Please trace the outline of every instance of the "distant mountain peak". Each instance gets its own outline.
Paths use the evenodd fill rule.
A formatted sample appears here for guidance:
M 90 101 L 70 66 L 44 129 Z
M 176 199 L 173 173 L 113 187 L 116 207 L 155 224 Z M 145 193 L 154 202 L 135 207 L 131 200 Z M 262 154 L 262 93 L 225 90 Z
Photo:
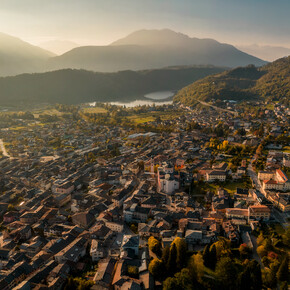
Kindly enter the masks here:
M 175 45 L 180 43 L 184 44 L 189 41 L 193 39 L 198 39 L 196 38 L 190 38 L 188 35 L 165 28 L 166 29 L 150 29 L 152 30 L 146 29 L 139 30 L 131 33 L 125 37 L 118 40 L 112 43 L 111 45 L 145 45 L 154 46 L 159 45 L 157 46 L 164 45 Z

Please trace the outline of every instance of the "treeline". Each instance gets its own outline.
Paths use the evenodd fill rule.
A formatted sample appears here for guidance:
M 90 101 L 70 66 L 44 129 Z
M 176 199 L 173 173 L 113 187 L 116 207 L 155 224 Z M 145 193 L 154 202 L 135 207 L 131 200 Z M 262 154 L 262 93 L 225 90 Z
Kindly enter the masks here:
M 161 242 L 157 239 L 151 236 L 148 240 L 149 249 L 157 256 L 151 260 L 149 267 L 149 271 L 157 280 L 163 283 L 163 290 L 176 289 L 234 289 L 241 290 L 250 289 L 255 290 L 267 288 L 275 289 L 278 284 L 280 289 L 287 289 L 287 284 L 289 279 L 288 258 L 284 248 L 289 247 L 290 235 L 290 228 L 285 232 L 283 236 L 279 235 L 269 227 L 264 225 L 257 240 L 259 246 L 258 253 L 262 259 L 263 270 L 260 264 L 256 260 L 252 259 L 252 249 L 246 244 L 242 244 L 237 248 L 227 239 L 223 237 L 219 237 L 217 241 L 211 244 L 206 245 L 203 251 L 193 254 L 188 251 L 186 241 L 181 238 L 177 238 L 172 242 L 170 246 L 162 247 Z
M 251 65 L 244 68 L 238 68 L 225 72 L 204 78 L 204 79 L 197 81 L 179 91 L 173 100 L 189 105 L 193 105 L 196 104 L 196 99 L 208 101 L 212 99 L 229 100 L 250 100 L 262 98 L 263 100 L 278 101 L 289 107 L 290 101 L 290 55 L 289 57 L 280 59 L 259 69 Z
M 57 103 L 68 104 L 75 104 L 98 101 L 100 102 L 121 101 L 127 101 L 141 99 L 145 94 L 157 91 L 178 90 L 194 81 L 209 75 L 224 71 L 224 68 L 214 67 L 180 67 L 141 71 L 122 71 L 114 73 L 97 73 L 89 71 L 68 69 L 36 74 L 26 74 L 10 77 L 0 78 L 0 105 L 21 105 L 46 103 L 53 104 Z

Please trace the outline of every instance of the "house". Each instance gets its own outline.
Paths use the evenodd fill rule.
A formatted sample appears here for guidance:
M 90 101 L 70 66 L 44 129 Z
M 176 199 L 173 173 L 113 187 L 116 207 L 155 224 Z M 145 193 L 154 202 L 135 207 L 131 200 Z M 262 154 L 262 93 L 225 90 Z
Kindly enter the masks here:
M 262 219 L 266 221 L 270 219 L 271 211 L 266 205 L 253 205 L 248 208 L 249 214 L 249 220 L 253 220 L 252 219 L 256 220 L 260 220 Z
M 185 235 L 185 239 L 188 245 L 189 244 L 196 244 L 201 242 L 202 240 L 203 235 L 201 230 L 192 230 L 188 229 L 187 231 L 186 229 Z
M 258 177 L 262 182 L 262 186 L 264 190 L 277 190 L 286 191 L 290 189 L 290 182 L 288 179 L 287 175 L 280 169 L 275 169 L 277 170 L 273 172 L 269 171 L 261 171 L 258 173 Z
M 54 256 L 56 261 L 59 263 L 62 263 L 66 261 L 77 262 L 78 262 L 80 258 L 84 256 L 86 253 L 86 248 L 88 241 L 86 238 L 82 237 L 76 239 L 63 249 Z
M 53 194 L 71 194 L 75 188 L 73 183 L 69 181 L 65 180 L 56 180 L 52 186 L 52 190 Z
M 14 222 L 19 216 L 19 213 L 16 211 L 8 211 L 10 212 L 6 212 L 3 217 L 3 222 L 8 223 Z
M 248 220 L 248 217 L 249 213 L 248 209 L 232 208 L 228 208 L 224 211 L 226 212 L 226 216 L 227 218 L 238 219 L 243 219 Z
M 81 226 L 87 229 L 88 228 L 91 226 L 92 226 L 95 221 L 95 217 L 91 214 L 87 212 L 80 212 L 82 213 L 77 213 L 72 216 L 72 222 L 77 225 Z
M 206 181 L 211 182 L 213 182 L 217 180 L 223 182 L 226 180 L 226 176 L 227 176 L 225 171 L 221 170 L 211 170 L 211 171 L 206 173 Z
M 222 225 L 226 238 L 228 238 L 231 242 L 233 245 L 237 246 L 239 244 L 240 238 L 240 237 L 237 225 L 236 225 L 231 221 L 224 221 Z
M 142 207 L 137 204 L 132 204 L 132 205 L 127 207 L 123 212 L 124 216 L 124 220 L 127 222 L 137 222 L 137 223 L 141 222 L 145 222 L 148 218 L 148 216 L 150 212 L 150 208 L 146 208 Z
M 106 221 L 105 223 L 106 227 L 112 230 L 113 231 L 122 233 L 120 232 L 122 232 L 124 228 L 124 224 L 120 222 Z
M 102 289 L 102 288 L 99 287 L 103 287 L 108 290 L 111 283 L 114 271 L 116 262 L 116 260 L 112 258 L 109 258 L 101 260 L 98 263 L 98 270 L 95 275 L 93 279 L 97 287 L 96 289 Z
M 92 256 L 92 261 L 95 262 L 102 258 L 104 258 L 105 254 L 105 251 L 103 246 L 102 243 L 94 239 L 93 238 L 91 245 L 90 252 L 91 258 Z
M 125 235 L 124 234 L 122 243 L 121 248 L 122 251 L 126 251 L 128 252 L 130 251 L 136 255 L 134 256 L 138 256 L 139 250 L 139 236 L 137 235 Z
M 157 172 L 157 177 L 158 191 L 160 191 L 168 194 L 172 194 L 174 191 L 179 189 L 180 185 L 180 174 L 176 171 L 174 169 L 173 165 L 169 163 L 169 165 L 165 161 L 162 166 L 158 167 Z
M 12 289 L 18 284 L 22 281 L 34 270 L 31 265 L 24 261 L 18 263 L 9 271 L 7 276 L 2 277 L 0 281 L 0 289 L 6 290 L 11 289 Z

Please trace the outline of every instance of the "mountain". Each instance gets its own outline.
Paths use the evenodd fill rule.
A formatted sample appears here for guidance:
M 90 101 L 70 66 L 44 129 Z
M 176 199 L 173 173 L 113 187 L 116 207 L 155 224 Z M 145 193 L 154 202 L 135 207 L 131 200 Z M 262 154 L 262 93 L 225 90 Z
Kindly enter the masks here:
M 273 61 L 280 58 L 285 57 L 290 55 L 290 48 L 285 47 L 271 46 L 263 46 L 255 44 L 251 45 L 242 45 L 236 46 L 238 49 L 242 51 L 252 55 L 263 59 L 269 61 Z
M 174 67 L 156 70 L 136 71 L 125 71 L 114 73 L 98 73 L 82 70 L 73 70 L 69 69 L 37 74 L 24 74 L 12 77 L 4 77 L 0 78 L 0 105 L 8 106 L 36 104 L 47 103 L 60 103 L 75 104 L 96 101 L 104 102 L 113 101 L 127 101 L 141 99 L 145 94 L 158 91 L 177 90 L 192 82 L 192 80 L 197 80 L 209 75 L 224 71 L 226 68 L 206 66 L 198 66 L 194 67 Z
M 234 67 L 252 64 L 259 66 L 263 65 L 267 62 L 240 51 L 231 45 L 220 43 L 212 39 L 205 39 L 191 38 L 183 34 L 166 29 L 164 30 L 142 30 L 134 32 L 126 37 L 115 42 L 108 46 L 89 46 L 76 48 L 60 56 L 52 58 L 49 62 L 49 70 L 65 68 L 85 69 L 106 72 L 111 72 L 123 70 L 132 70 L 153 69 L 163 67 L 185 65 L 208 65 Z
M 189 105 L 196 103 L 196 100 L 209 101 L 212 99 L 229 100 L 247 100 L 258 99 L 279 101 L 289 105 L 290 99 L 290 56 L 289 56 L 270 63 L 260 68 L 258 68 L 252 65 L 245 67 L 240 67 L 214 75 L 208 76 L 189 85 L 179 91 L 174 98 L 174 101 Z
M 38 47 L 34 46 L 15 37 L 6 34 L 0 33 L 0 76 L 14 75 L 25 72 L 34 72 L 39 70 L 43 66 L 43 62 L 54 56 L 54 54 Z
M 73 49 L 74 48 L 79 47 L 80 45 L 74 42 L 65 40 L 49 40 L 51 41 L 41 42 L 39 45 L 39 47 L 43 48 L 56 54 L 59 55 L 63 54 Z

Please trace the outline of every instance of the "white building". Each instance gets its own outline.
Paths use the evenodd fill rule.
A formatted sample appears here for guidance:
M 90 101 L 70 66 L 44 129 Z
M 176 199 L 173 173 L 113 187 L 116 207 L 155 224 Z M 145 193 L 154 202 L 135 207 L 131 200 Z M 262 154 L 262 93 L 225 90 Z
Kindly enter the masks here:
M 206 173 L 206 181 L 211 182 L 213 182 L 217 180 L 223 182 L 226 180 L 226 172 L 221 170 L 213 170 L 211 171 Z
M 91 258 L 92 256 L 92 261 L 95 262 L 104 257 L 104 249 L 100 242 L 96 240 L 93 239 L 91 245 L 90 252 Z

